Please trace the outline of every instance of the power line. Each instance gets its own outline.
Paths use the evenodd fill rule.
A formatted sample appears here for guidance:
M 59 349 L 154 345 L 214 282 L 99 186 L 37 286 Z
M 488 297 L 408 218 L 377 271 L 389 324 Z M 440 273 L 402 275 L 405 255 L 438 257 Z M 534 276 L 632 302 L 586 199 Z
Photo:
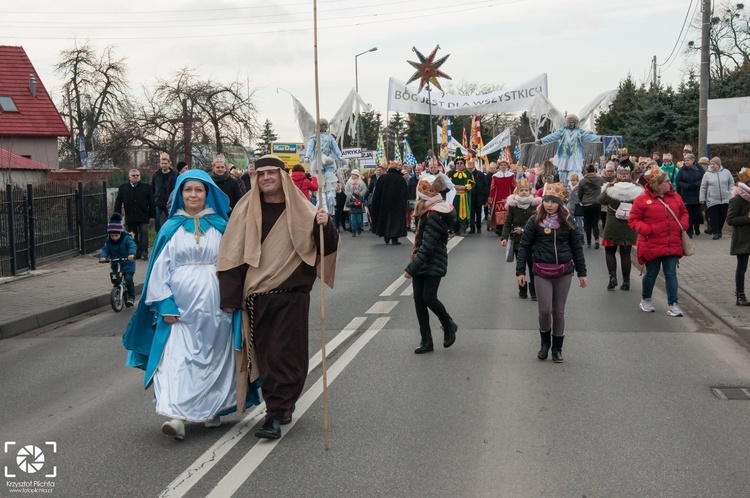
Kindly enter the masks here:
M 675 52 L 677 48 L 680 44 L 680 40 L 682 36 L 683 30 L 685 29 L 691 10 L 693 6 L 693 0 L 691 0 L 684 19 L 683 24 L 679 33 L 676 41 L 672 51 L 664 63 L 657 65 L 662 66 L 667 64 L 670 60 Z
M 669 63 L 665 69 L 664 67 L 664 71 L 667 71 L 671 66 L 677 59 L 676 55 Z M 687 36 L 688 32 L 689 31 L 685 30 L 685 33 L 682 39 L 679 43 L 681 47 L 684 41 Z M 693 16 L 694 18 L 695 12 L 700 5 L 700 1 L 696 2 L 696 6 L 693 12 Z

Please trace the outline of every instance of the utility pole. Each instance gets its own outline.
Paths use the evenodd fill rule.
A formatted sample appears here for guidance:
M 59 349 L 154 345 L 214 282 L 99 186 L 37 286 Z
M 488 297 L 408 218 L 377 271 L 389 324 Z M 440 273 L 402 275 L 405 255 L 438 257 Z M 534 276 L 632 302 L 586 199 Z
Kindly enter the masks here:
M 652 75 L 653 73 L 652 81 L 652 85 L 655 89 L 656 88 L 658 83 L 657 71 L 657 67 L 656 56 L 654 55 L 652 59 Z
M 698 150 L 700 156 L 709 157 L 707 138 L 707 106 L 709 95 L 710 71 L 710 42 L 711 0 L 702 0 L 701 51 L 700 74 L 699 109 L 699 141 Z

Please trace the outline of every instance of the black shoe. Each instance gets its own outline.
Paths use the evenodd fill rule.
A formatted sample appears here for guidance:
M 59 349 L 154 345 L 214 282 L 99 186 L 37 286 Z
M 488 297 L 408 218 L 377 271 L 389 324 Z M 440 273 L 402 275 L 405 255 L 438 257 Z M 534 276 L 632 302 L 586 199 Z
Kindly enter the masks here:
M 710 229 L 706 229 L 705 231 L 704 229 L 704 233 L 710 235 L 713 233 Z
M 434 346 L 432 338 L 431 331 L 425 332 L 420 332 L 421 336 L 421 342 L 419 347 L 415 349 L 414 354 L 421 354 L 434 351 Z
M 287 425 L 291 423 L 292 421 L 292 417 L 291 414 L 288 418 L 282 419 L 280 421 L 280 425 Z
M 607 290 L 613 290 L 617 287 L 618 283 L 616 273 L 614 272 L 610 272 L 609 277 L 609 282 L 607 286 Z
M 721 235 L 719 234 L 714 234 L 712 238 L 712 240 L 717 240 L 721 238 Z
M 357 235 L 361 235 L 362 234 L 362 230 L 360 229 L 357 230 Z
M 621 286 L 620 287 L 621 290 L 628 291 L 630 290 L 630 281 L 628 280 L 623 280 L 623 282 Z
M 476 231 L 478 235 L 479 234 L 482 232 L 481 228 L 477 227 Z
M 540 331 L 541 341 L 541 346 L 537 356 L 539 360 L 547 360 L 549 350 L 551 346 L 551 330 L 546 332 Z
M 255 436 L 259 438 L 266 439 L 279 439 L 281 436 L 281 428 L 280 430 L 281 421 L 277 419 L 266 417 L 265 421 L 260 428 L 256 431 Z
M 149 260 L 148 259 L 148 255 L 147 254 L 143 254 L 141 259 L 145 261 Z
M 562 363 L 563 361 L 562 353 L 561 353 L 564 337 L 565 336 L 552 336 L 552 349 L 551 347 L 552 355 L 552 361 L 555 363 Z
M 450 318 L 446 325 L 445 323 L 442 328 L 444 332 L 444 348 L 449 348 L 454 344 L 456 337 L 456 333 L 458 329 L 457 324 Z
M 595 241 L 594 248 L 594 249 L 598 249 L 600 248 L 600 244 L 599 241 Z
M 475 234 L 476 232 L 476 231 L 472 229 L 468 231 L 468 234 Z
M 128 298 L 125 303 L 127 308 L 134 306 L 134 300 L 132 298 Z
M 394 245 L 399 245 L 403 244 L 396 238 L 393 238 L 391 244 Z
M 696 236 L 699 236 L 701 233 L 699 229 L 695 229 L 695 232 L 694 232 Z
M 750 306 L 750 301 L 748 301 L 744 292 L 739 292 L 737 293 L 736 294 L 736 306 Z
M 352 237 L 356 237 L 357 234 L 356 231 L 354 232 L 352 232 Z
M 385 239 L 385 243 L 387 246 L 390 242 L 390 239 L 388 238 L 383 238 Z
M 519 285 L 519 298 L 524 299 L 528 299 L 527 284 L 525 284 L 522 286 Z
M 532 293 L 531 292 L 530 297 L 531 301 L 537 301 L 537 297 L 536 294 Z

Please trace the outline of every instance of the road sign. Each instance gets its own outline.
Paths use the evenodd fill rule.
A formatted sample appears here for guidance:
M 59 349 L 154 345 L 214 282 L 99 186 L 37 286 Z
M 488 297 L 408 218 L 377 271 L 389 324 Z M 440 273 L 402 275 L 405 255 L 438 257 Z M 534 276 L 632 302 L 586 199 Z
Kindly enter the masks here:
M 604 150 L 604 154 L 607 155 L 617 153 L 618 149 L 623 146 L 623 140 L 622 136 L 616 135 L 605 135 L 603 139 Z

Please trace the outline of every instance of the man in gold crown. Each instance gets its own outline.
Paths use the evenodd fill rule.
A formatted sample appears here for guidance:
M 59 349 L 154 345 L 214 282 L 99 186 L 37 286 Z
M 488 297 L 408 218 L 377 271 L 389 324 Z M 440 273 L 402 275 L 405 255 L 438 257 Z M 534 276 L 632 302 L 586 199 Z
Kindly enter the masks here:
M 456 148 L 455 169 L 451 171 L 448 175 L 456 190 L 456 194 L 453 200 L 453 204 L 457 214 L 457 219 L 455 229 L 455 233 L 460 236 L 465 236 L 469 221 L 471 209 L 471 191 L 474 187 L 475 183 L 472 173 L 466 169 L 466 164 L 460 149 Z

